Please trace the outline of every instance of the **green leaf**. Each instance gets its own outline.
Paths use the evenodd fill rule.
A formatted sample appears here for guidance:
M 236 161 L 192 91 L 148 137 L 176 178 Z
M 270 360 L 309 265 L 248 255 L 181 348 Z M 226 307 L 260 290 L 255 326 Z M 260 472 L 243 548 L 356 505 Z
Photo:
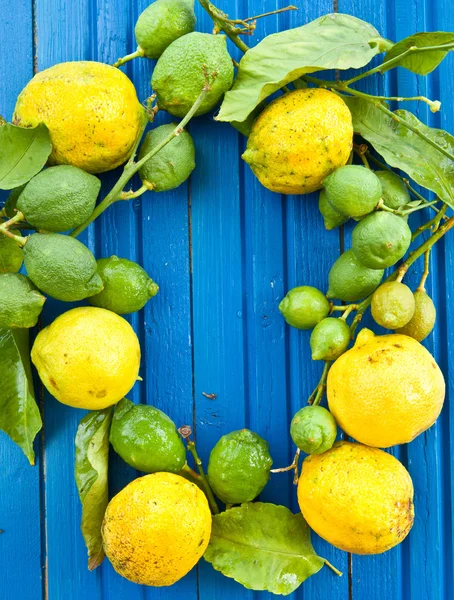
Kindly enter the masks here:
M 354 131 L 368 141 L 390 166 L 403 170 L 415 182 L 437 194 L 441 200 L 454 208 L 454 162 L 433 146 L 403 125 L 384 113 L 371 102 L 361 98 L 353 98 L 343 96 L 352 113 Z M 394 113 L 405 120 L 439 145 L 454 154 L 454 137 L 450 134 L 443 130 L 428 127 L 421 122 L 410 112 L 403 110 L 398 110 Z
M 241 60 L 235 82 L 231 90 L 226 93 L 217 120 L 224 121 L 244 121 L 257 105 L 284 85 L 297 79 L 306 74 L 326 69 L 340 69 L 359 68 L 369 63 L 372 58 L 381 51 L 381 39 L 377 31 L 373 26 L 352 16 L 341 14 L 329 14 L 303 26 L 267 36 L 259 44 L 247 51 Z
M 204 557 L 217 570 L 240 583 L 246 588 L 258 591 L 266 590 L 275 594 L 288 595 L 298 588 L 300 584 L 313 574 L 319 571 L 324 564 L 324 560 L 315 553 L 310 540 L 310 530 L 301 514 L 294 515 L 286 507 L 265 503 L 257 502 L 244 504 L 213 517 L 212 532 L 210 542 Z
M 386 68 L 386 62 L 397 57 L 412 47 L 419 47 L 436 46 L 454 43 L 454 33 L 444 32 L 421 32 L 408 37 L 398 42 L 389 50 L 385 56 L 382 73 L 396 66 L 400 66 L 420 75 L 426 75 L 434 70 L 442 61 L 451 49 L 443 50 L 434 50 L 421 52 L 411 53 L 403 57 L 399 62 L 394 64 L 390 67 Z
M 108 501 L 108 470 L 109 436 L 112 414 L 112 407 L 105 409 L 88 413 L 80 422 L 75 439 L 76 450 L 75 477 L 80 499 L 82 504 L 82 512 L 81 529 L 88 552 L 88 569 L 92 570 L 101 564 L 104 558 L 104 553 L 102 544 L 101 527 Z
M 48 129 L 43 123 L 34 128 L 22 128 L 11 124 L 7 124 L 0 127 L 0 189 L 7 190 L 17 187 L 27 182 L 43 168 L 52 150 L 51 138 Z
M 2 376 L 2 384 L 0 388 L 0 427 L 23 451 L 31 465 L 35 465 L 35 456 L 33 448 L 33 441 L 42 426 L 42 422 L 40 412 L 34 397 L 29 355 L 29 340 L 28 329 L 0 329 L 0 360 Z

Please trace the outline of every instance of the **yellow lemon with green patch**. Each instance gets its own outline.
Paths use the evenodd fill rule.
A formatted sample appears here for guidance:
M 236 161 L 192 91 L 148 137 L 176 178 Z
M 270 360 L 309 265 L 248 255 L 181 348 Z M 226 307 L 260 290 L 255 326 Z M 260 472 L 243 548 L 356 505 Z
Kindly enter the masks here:
M 94 307 L 80 307 L 67 311 L 58 317 L 38 334 L 32 349 L 31 358 L 43 383 L 51 394 L 62 403 L 73 407 L 91 410 L 102 409 L 115 404 L 129 392 L 137 379 L 140 365 L 140 347 L 136 334 L 125 319 L 108 310 Z
M 105 552 L 115 570 L 122 576 L 131 581 L 139 584 L 158 587 L 171 585 L 188 573 L 203 555 L 209 542 L 211 531 L 211 515 L 206 496 L 195 484 L 176 474 L 159 472 L 134 480 L 114 497 L 107 507 L 102 528 L 102 533 Z
M 129 158 L 145 118 L 145 112 L 138 100 L 134 85 L 123 72 L 109 65 L 92 61 L 63 62 L 36 74 L 19 95 L 13 118 L 14 124 L 24 127 L 33 127 L 43 122 L 50 131 L 53 149 L 49 159 L 50 165 L 69 164 L 80 168 L 90 173 L 99 173 L 111 170 L 122 164 Z
M 403 465 L 393 456 L 381 450 L 345 441 L 335 443 L 332 448 L 321 454 L 313 454 L 304 460 L 301 474 L 298 484 L 298 501 L 301 511 L 309 526 L 324 539 L 341 550 L 357 554 L 378 554 L 386 551 L 403 541 L 411 529 L 414 520 L 413 487 L 411 477 Z
M 285 194 L 306 194 L 321 188 L 323 179 L 336 169 L 346 164 L 352 151 L 353 133 L 351 113 L 343 100 L 337 95 L 325 89 L 306 88 L 286 93 L 269 104 L 254 122 L 247 144 L 247 148 L 242 157 L 250 166 L 255 175 L 264 186 L 272 191 Z

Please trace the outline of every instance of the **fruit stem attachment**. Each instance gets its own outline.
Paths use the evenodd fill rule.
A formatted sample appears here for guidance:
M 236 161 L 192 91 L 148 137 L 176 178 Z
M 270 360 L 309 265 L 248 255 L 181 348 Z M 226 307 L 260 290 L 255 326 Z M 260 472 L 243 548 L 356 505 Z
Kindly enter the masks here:
M 438 213 L 429 221 L 417 228 L 413 233 L 412 238 L 413 242 L 422 232 L 432 228 L 432 231 L 436 231 L 439 227 L 441 220 L 447 220 L 448 218 L 445 214 L 448 207 L 445 203 Z
M 351 313 L 357 309 L 357 304 L 352 304 L 345 307 L 345 311 L 343 313 L 339 318 L 345 321 L 346 321 L 348 317 Z
M 223 31 L 229 38 L 243 53 L 247 52 L 249 48 L 239 37 L 240 34 L 252 34 L 255 28 L 255 24 L 250 24 L 245 21 L 229 19 L 227 14 L 222 11 L 215 6 L 208 0 L 199 0 L 200 4 L 208 14 L 214 23 L 215 28 L 215 32 Z M 235 25 L 242 25 L 242 27 L 238 27 Z
M 299 466 L 299 460 L 301 451 L 298 447 L 292 462 L 289 466 L 281 468 L 271 469 L 270 472 L 274 474 L 291 471 L 292 469 L 294 472 L 294 478 L 293 482 L 295 485 L 298 483 L 299 473 L 298 474 Z
M 186 442 L 188 451 L 192 454 L 199 474 L 199 483 L 202 488 L 207 498 L 212 514 L 219 514 L 220 511 L 204 470 L 202 462 L 197 453 L 195 443 L 189 438 L 192 433 L 192 430 L 190 426 L 183 426 L 177 430 Z
M 128 200 L 139 197 L 151 188 L 144 184 L 135 192 L 131 190 L 126 192 L 126 191 L 121 192 L 119 200 Z
M 141 135 L 139 136 L 132 154 L 128 162 L 125 166 L 122 174 L 111 190 L 105 197 L 96 207 L 91 215 L 86 221 L 71 232 L 69 236 L 76 237 L 83 231 L 112 204 L 120 199 L 121 193 L 134 174 L 138 172 L 145 163 L 156 154 L 175 137 L 178 136 L 197 111 L 204 99 L 210 89 L 210 83 L 208 75 L 205 84 L 200 94 L 187 114 L 168 136 L 167 136 L 158 144 L 154 147 L 143 157 L 139 161 L 134 162 L 135 153 L 140 142 Z M 144 123 L 142 130 L 142 134 L 145 129 L 146 123 Z M 216 75 L 212 74 L 210 77 L 212 81 Z
M 18 211 L 15 216 L 4 222 L 0 224 L 0 233 L 7 237 L 15 240 L 20 246 L 24 246 L 27 240 L 27 237 L 20 236 L 12 233 L 9 229 L 14 225 L 25 220 L 23 213 Z
M 117 68 L 136 58 L 140 57 L 144 57 L 145 55 L 144 50 L 139 47 L 138 47 L 135 52 L 129 54 L 123 57 L 118 59 L 112 66 Z
M 323 558 L 323 560 L 326 566 L 330 568 L 336 575 L 341 576 L 343 575 L 343 573 L 331 564 L 328 560 Z
M 308 404 L 316 406 L 320 403 L 323 398 L 326 388 L 327 379 L 328 373 L 332 363 L 331 361 L 325 361 L 324 366 L 320 380 L 316 387 L 310 396 L 309 395 Z

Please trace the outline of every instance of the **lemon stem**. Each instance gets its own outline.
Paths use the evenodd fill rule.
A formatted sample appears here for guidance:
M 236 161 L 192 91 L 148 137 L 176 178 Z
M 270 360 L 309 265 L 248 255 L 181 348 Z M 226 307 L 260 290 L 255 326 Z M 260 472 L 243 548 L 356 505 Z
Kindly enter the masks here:
M 324 559 L 323 560 L 326 566 L 328 566 L 336 575 L 341 576 L 343 575 L 343 573 L 331 564 L 328 560 Z
M 105 197 L 96 207 L 91 215 L 86 221 L 71 232 L 69 236 L 76 237 L 83 231 L 112 204 L 121 199 L 121 192 L 130 180 L 141 168 L 148 160 L 154 156 L 166 145 L 181 133 L 185 127 L 197 111 L 204 99 L 210 89 L 207 76 L 205 84 L 200 94 L 187 114 L 168 136 L 167 136 L 136 163 L 134 160 L 135 153 L 140 142 L 141 135 L 139 136 L 131 158 L 125 166 L 122 174 L 111 190 Z M 217 76 L 213 73 L 210 77 L 211 81 Z M 142 129 L 142 135 L 145 129 L 146 122 Z
M 447 220 L 448 218 L 445 214 L 447 210 L 448 206 L 445 204 L 435 216 L 434 218 L 417 228 L 413 233 L 412 238 L 412 242 L 424 231 L 431 229 L 435 232 L 438 228 L 441 220 Z
M 135 193 L 131 190 L 127 192 L 123 191 L 120 195 L 120 200 L 128 200 L 139 197 L 144 193 L 150 189 L 147 185 L 143 184 Z
M 328 373 L 332 363 L 331 361 L 325 361 L 324 366 L 320 380 L 316 387 L 308 399 L 308 403 L 314 406 L 316 406 L 320 403 L 323 398 L 326 388 L 327 379 Z
M 134 59 L 139 57 L 143 57 L 144 56 L 144 52 L 142 49 L 138 47 L 136 51 L 127 55 L 122 58 L 119 58 L 112 66 L 117 68 Z
M 341 317 L 338 317 L 341 319 L 345 321 L 351 313 L 352 312 L 357 309 L 358 304 L 351 304 L 347 306 L 346 306 L 344 311 Z
M 229 19 L 227 14 L 220 10 L 207 0 L 199 0 L 199 2 L 204 9 L 209 15 L 215 26 L 215 31 L 223 31 L 229 38 L 243 53 L 247 52 L 249 48 L 239 37 L 240 34 L 251 34 L 255 28 L 255 24 L 249 24 L 245 21 Z M 237 25 L 241 25 L 243 27 L 237 27 Z
M 16 215 L 8 220 L 0 224 L 0 233 L 7 237 L 15 240 L 20 246 L 24 246 L 27 240 L 27 237 L 20 236 L 12 233 L 9 229 L 14 225 L 25 220 L 23 215 L 19 210 Z
M 250 21 L 254 21 L 258 19 L 270 16 L 284 12 L 292 10 L 298 10 L 297 6 L 290 5 L 289 6 L 272 11 L 264 13 L 254 16 L 246 18 L 242 20 L 234 20 L 231 22 L 237 23 L 237 22 L 241 23 L 245 23 Z
M 196 449 L 195 444 L 191 439 L 186 438 L 187 446 L 188 450 L 192 455 L 198 471 L 200 476 L 199 482 L 204 491 L 206 496 L 212 513 L 215 514 L 219 514 L 220 511 L 213 493 L 205 473 L 202 462 L 198 455 Z
M 298 482 L 299 475 L 298 471 L 299 467 L 299 461 L 301 450 L 298 448 L 296 451 L 294 458 L 292 462 L 289 466 L 281 468 L 271 469 L 270 472 L 274 474 L 291 471 L 292 469 L 294 472 L 294 484 L 296 485 Z

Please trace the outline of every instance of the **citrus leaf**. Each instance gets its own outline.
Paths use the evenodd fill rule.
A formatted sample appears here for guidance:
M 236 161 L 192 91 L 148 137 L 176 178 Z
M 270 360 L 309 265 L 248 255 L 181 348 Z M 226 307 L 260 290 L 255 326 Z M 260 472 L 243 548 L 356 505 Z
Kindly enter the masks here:
M 352 113 L 354 131 L 366 139 L 385 160 L 391 166 L 402 170 L 415 182 L 437 194 L 441 200 L 454 208 L 454 162 L 433 146 L 403 125 L 384 113 L 371 102 L 360 98 L 343 97 Z M 412 113 L 404 110 L 398 110 L 394 113 L 399 116 L 449 152 L 454 154 L 454 137 L 446 131 L 429 127 L 420 122 Z
M 306 74 L 326 69 L 340 69 L 359 68 L 369 63 L 371 59 L 382 51 L 382 40 L 374 26 L 352 16 L 341 14 L 328 14 L 303 26 L 267 36 L 258 44 L 246 52 L 239 65 L 237 77 L 231 90 L 226 93 L 217 120 L 224 121 L 244 121 L 257 105 L 284 85 L 295 80 Z
M 385 56 L 383 67 L 380 71 L 384 72 L 396 66 L 400 66 L 420 75 L 426 75 L 434 70 L 442 61 L 451 49 L 427 51 L 423 52 L 411 53 L 405 56 L 398 62 L 387 68 L 386 67 L 386 62 L 397 57 L 412 47 L 419 47 L 436 46 L 454 43 L 454 33 L 444 32 L 420 32 L 412 35 L 398 42 L 389 50 Z
M 315 553 L 310 540 L 310 530 L 301 514 L 294 515 L 287 507 L 257 502 L 243 504 L 213 517 L 211 540 L 203 557 L 216 569 L 249 589 L 260 591 L 266 590 L 275 594 L 288 595 L 298 588 L 300 584 L 313 574 L 319 571 L 324 564 L 324 560 Z
M 52 150 L 51 138 L 46 125 L 40 124 L 34 128 L 22 128 L 8 123 L 0 127 L 0 189 L 7 190 L 17 187 L 27 182 L 43 168 Z
M 75 439 L 76 450 L 75 477 L 80 499 L 82 504 L 82 512 L 81 529 L 88 552 L 88 567 L 91 571 L 101 564 L 104 558 L 104 553 L 102 544 L 101 527 L 108 501 L 108 470 L 109 436 L 112 414 L 112 407 L 105 409 L 88 413 L 80 422 Z
M 34 395 L 29 356 L 29 340 L 28 329 L 0 329 L 0 360 L 2 376 L 2 384 L 0 390 L 0 427 L 23 451 L 31 465 L 35 465 L 35 456 L 33 448 L 33 441 L 42 426 L 42 422 L 40 412 L 35 400 Z

